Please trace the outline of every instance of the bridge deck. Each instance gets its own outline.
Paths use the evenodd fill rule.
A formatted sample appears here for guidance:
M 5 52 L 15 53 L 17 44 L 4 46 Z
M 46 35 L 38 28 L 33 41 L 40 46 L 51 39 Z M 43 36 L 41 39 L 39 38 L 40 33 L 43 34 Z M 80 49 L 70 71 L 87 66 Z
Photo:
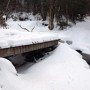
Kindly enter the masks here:
M 60 40 L 51 40 L 53 41 L 49 41 L 41 43 L 34 44 L 21 46 L 13 47 L 8 48 L 0 49 L 0 57 L 5 57 L 13 55 L 15 55 L 23 53 L 37 50 L 46 48 L 58 45 L 58 41 Z

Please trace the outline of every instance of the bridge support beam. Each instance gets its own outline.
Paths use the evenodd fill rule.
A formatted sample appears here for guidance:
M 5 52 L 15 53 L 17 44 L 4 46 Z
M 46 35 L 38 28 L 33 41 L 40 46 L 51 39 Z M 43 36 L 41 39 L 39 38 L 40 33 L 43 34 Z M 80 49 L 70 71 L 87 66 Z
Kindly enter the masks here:
M 5 57 L 15 55 L 24 53 L 37 50 L 46 48 L 58 45 L 58 41 L 60 40 L 56 40 L 52 41 L 49 41 L 41 43 L 39 43 L 28 45 L 21 46 L 13 47 L 8 48 L 0 49 L 0 57 Z

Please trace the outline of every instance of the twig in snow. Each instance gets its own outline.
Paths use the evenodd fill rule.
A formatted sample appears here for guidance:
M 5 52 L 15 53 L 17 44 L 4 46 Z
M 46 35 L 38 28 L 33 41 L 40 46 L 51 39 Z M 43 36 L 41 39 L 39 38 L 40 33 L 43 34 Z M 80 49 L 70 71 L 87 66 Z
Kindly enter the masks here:
M 31 31 L 32 32 L 35 28 L 35 26 L 34 26 Z
M 19 27 L 29 32 L 30 32 L 27 28 L 23 28 L 22 26 L 18 24 Z M 31 31 L 32 32 L 35 28 L 35 26 L 34 26 Z
M 23 28 L 22 26 L 18 24 L 19 27 L 29 32 L 30 32 L 27 28 Z

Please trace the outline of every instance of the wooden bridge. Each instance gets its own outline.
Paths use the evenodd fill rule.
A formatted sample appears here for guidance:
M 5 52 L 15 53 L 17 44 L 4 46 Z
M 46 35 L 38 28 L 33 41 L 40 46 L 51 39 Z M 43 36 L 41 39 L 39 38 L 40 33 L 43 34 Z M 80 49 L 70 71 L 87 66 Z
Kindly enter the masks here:
M 7 57 L 8 56 L 20 54 L 28 52 L 37 50 L 46 48 L 51 47 L 58 45 L 58 43 L 59 39 L 56 40 L 48 41 L 40 43 L 33 44 L 21 46 L 13 47 L 8 48 L 0 49 L 0 57 Z

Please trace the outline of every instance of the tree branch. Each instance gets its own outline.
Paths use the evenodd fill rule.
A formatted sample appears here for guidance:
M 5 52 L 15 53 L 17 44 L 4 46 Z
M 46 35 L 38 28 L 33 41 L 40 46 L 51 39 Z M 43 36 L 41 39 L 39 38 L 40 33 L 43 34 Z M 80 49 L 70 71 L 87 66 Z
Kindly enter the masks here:
M 18 26 L 22 29 L 26 30 L 26 31 L 30 32 L 30 30 L 26 29 L 28 28 L 23 28 L 22 26 L 18 24 Z M 31 31 L 31 33 L 35 28 L 35 26 L 34 26 Z
M 35 28 L 35 26 L 34 26 L 31 31 L 32 32 Z
M 27 28 L 23 28 L 22 26 L 18 24 L 19 27 L 29 32 L 30 32 Z

